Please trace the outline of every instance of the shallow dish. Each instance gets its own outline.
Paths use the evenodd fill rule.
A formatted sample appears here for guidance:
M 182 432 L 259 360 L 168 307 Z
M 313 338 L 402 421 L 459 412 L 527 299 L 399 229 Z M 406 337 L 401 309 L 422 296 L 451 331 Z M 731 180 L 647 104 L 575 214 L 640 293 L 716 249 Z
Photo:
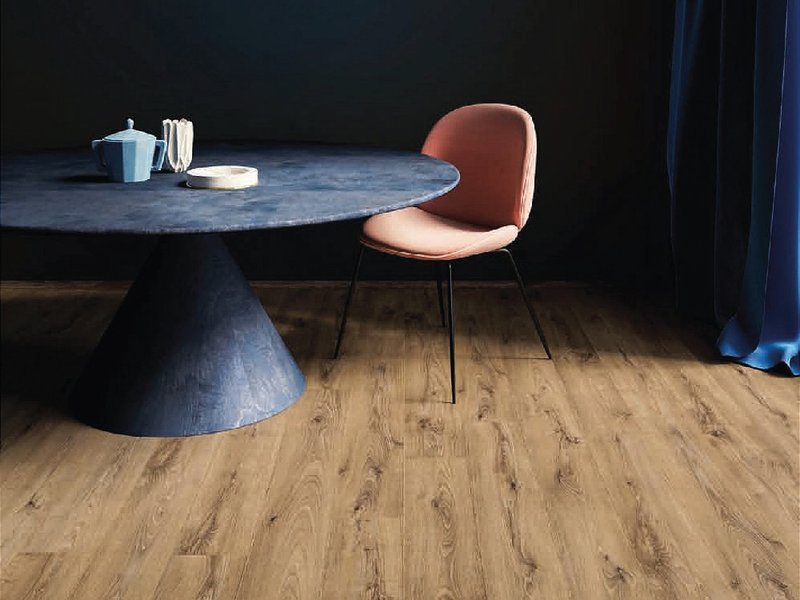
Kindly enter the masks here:
M 227 190 L 247 188 L 258 184 L 258 170 L 252 167 L 228 165 L 213 166 L 197 168 L 187 171 L 187 186 L 194 188 L 201 188 Z

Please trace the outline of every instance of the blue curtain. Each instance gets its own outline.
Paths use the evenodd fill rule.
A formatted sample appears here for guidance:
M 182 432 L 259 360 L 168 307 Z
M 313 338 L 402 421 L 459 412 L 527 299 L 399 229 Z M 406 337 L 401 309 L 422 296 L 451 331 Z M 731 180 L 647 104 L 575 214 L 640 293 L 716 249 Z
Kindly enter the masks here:
M 762 370 L 784 364 L 794 375 L 800 375 L 800 88 L 798 0 L 677 0 L 674 40 L 668 140 L 668 168 L 671 192 L 671 228 L 677 305 L 681 311 L 697 316 L 715 318 L 722 331 L 718 343 L 721 354 Z

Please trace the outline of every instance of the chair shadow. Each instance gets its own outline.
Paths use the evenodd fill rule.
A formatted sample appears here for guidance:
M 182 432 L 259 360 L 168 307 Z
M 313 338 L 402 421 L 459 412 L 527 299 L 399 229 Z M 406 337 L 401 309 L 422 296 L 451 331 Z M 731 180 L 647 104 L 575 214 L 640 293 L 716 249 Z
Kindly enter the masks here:
M 708 364 L 728 364 L 716 351 L 716 331 L 711 324 L 685 318 L 677 314 L 663 294 L 596 286 L 564 285 L 529 288 L 529 297 L 536 308 L 549 346 L 555 360 L 564 359 L 590 362 L 602 355 L 612 354 L 658 360 L 695 360 Z M 473 358 L 515 358 L 548 362 L 536 330 L 515 285 L 487 285 L 466 281 L 455 285 L 457 355 L 466 356 L 465 341 L 470 345 Z M 405 332 L 437 336 L 447 342 L 447 327 L 441 327 L 434 283 L 420 284 L 397 289 L 397 294 L 403 299 Z M 374 295 L 359 307 L 358 297 L 354 300 L 344 346 L 356 320 L 379 336 L 381 329 L 392 326 L 365 308 L 371 301 L 380 302 L 381 284 L 370 283 Z M 330 314 L 314 314 L 321 328 L 326 331 L 324 348 L 333 349 L 346 291 L 331 296 Z M 513 326 L 494 328 L 484 320 L 484 311 L 495 311 L 494 317 L 513 321 Z M 309 358 L 329 358 L 318 347 Z M 279 319 L 289 316 L 273 310 L 272 315 Z M 295 307 L 291 312 L 302 313 L 303 307 Z M 488 354 L 480 353 L 491 348 Z
M 345 361 L 348 356 L 374 356 L 373 342 L 382 346 L 382 359 L 401 359 L 405 357 L 402 344 L 395 347 L 383 343 L 387 337 L 399 334 L 436 338 L 446 355 L 448 340 L 448 328 L 442 325 L 436 298 L 435 284 L 416 284 L 393 292 L 394 297 L 386 302 L 387 291 L 378 284 L 368 283 L 357 293 L 350 311 L 340 359 Z M 332 360 L 347 288 L 341 288 L 331 292 L 324 312 L 316 312 L 303 305 L 265 307 L 289 349 L 299 363 L 316 360 Z M 457 356 L 462 359 L 470 357 L 479 358 L 476 346 L 500 348 L 510 343 L 530 350 L 521 356 L 518 349 L 509 357 L 548 361 L 534 326 L 521 300 L 519 307 L 523 328 L 510 340 L 506 333 L 482 326 L 475 314 L 459 309 L 459 300 L 456 296 L 456 316 Z M 381 306 L 389 313 L 375 314 L 374 304 Z M 485 358 L 504 358 L 496 353 L 481 356 Z M 516 287 L 507 293 L 515 302 Z

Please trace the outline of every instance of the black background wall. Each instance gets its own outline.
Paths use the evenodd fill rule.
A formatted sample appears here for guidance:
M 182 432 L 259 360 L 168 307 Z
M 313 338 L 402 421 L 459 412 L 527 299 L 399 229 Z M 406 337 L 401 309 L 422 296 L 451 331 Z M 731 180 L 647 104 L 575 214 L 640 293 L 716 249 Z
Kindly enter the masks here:
M 529 279 L 599 279 L 657 284 L 668 280 L 668 203 L 664 153 L 673 13 L 673 2 L 501 0 L 476 2 L 449 0 L 330 0 L 202 2 L 190 1 L 2 0 L 2 146 L 4 151 L 77 146 L 87 147 L 90 140 L 121 129 L 127 116 L 135 117 L 137 129 L 158 133 L 162 118 L 185 116 L 194 120 L 197 140 L 241 138 L 330 141 L 418 149 L 435 119 L 456 106 L 497 100 L 520 105 L 532 113 L 540 141 L 533 217 L 514 246 Z M 4 278 L 132 278 L 152 245 L 152 239 L 47 235 L 2 233 L 2 273 Z M 249 277 L 335 279 L 349 276 L 358 224 L 352 222 L 298 229 L 229 235 L 226 239 Z M 416 277 L 426 274 L 404 262 L 385 259 L 373 262 L 368 277 Z M 507 277 L 504 265 L 481 259 L 461 270 L 467 277 Z

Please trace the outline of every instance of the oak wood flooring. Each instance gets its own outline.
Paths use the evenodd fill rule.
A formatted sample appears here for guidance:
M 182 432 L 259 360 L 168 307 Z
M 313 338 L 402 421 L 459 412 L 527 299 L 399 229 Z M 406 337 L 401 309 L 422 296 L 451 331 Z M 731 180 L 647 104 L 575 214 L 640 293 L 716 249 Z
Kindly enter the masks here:
M 59 284 L 7 282 L 2 285 L 2 411 L 0 415 L 0 599 L 48 599 L 446 599 L 800 599 L 799 380 L 718 361 L 707 332 L 678 320 L 654 300 L 606 289 L 560 285 L 530 287 L 556 360 L 547 361 L 513 285 L 458 284 L 456 293 L 458 405 L 449 405 L 447 331 L 440 326 L 433 284 L 365 284 L 358 290 L 340 360 L 329 361 L 345 290 L 340 284 L 255 284 L 255 288 L 308 378 L 308 391 L 293 407 L 270 419 L 233 431 L 189 438 L 149 439 L 106 434 L 73 421 L 64 410 L 64 396 L 124 295 L 126 285 L 102 283 Z

